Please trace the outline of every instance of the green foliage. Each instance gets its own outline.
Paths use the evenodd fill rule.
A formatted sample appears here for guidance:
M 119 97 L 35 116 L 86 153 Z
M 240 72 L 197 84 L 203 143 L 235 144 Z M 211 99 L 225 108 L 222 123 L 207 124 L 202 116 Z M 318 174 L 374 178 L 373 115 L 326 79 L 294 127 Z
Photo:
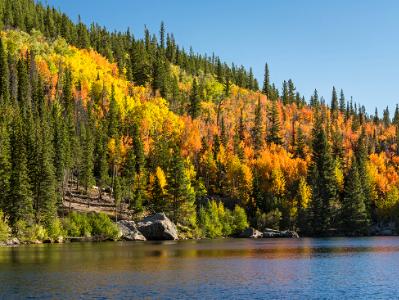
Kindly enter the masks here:
M 59 218 L 54 218 L 47 227 L 47 233 L 49 238 L 54 241 L 59 239 L 60 238 L 64 237 L 65 234 L 62 222 Z
M 16 232 L 16 237 L 22 242 L 27 242 L 42 241 L 47 238 L 47 233 L 46 229 L 42 225 L 36 224 L 30 224 L 26 222 L 23 220 L 18 220 L 15 225 L 14 227 Z
M 217 202 L 214 200 L 210 200 L 206 205 L 201 207 L 199 213 L 199 227 L 202 231 L 202 235 L 206 237 L 213 238 L 228 236 L 238 234 L 248 227 L 248 223 L 246 214 L 244 209 L 238 206 L 237 205 L 233 211 L 231 211 L 225 208 L 222 202 Z
M 341 227 L 344 232 L 348 234 L 354 234 L 365 233 L 367 230 L 367 226 L 369 222 L 366 209 L 365 202 L 365 195 L 362 188 L 356 160 L 354 160 L 345 181 L 345 185 L 344 194 L 342 202 L 341 215 Z M 396 200 L 398 197 L 396 194 Z
M 326 133 L 323 127 L 320 115 L 315 123 L 313 130 L 312 155 L 312 161 L 309 174 L 309 182 L 312 189 L 312 199 L 311 203 L 312 215 L 312 226 L 315 234 L 321 235 L 326 234 L 332 225 L 333 204 L 337 201 L 338 192 L 334 169 L 334 161 L 332 157 L 331 150 L 327 140 Z
M 0 209 L 0 242 L 5 241 L 10 237 L 11 229 L 8 224 L 7 220 L 4 215 L 4 214 Z
M 119 232 L 117 226 L 110 219 L 106 214 L 102 213 L 97 214 L 93 213 L 87 214 L 72 212 L 63 220 L 63 226 L 65 230 L 67 236 L 74 237 L 84 237 L 99 236 L 112 239 L 117 239 Z
M 282 218 L 282 214 L 277 208 L 267 213 L 265 213 L 259 210 L 257 210 L 256 215 L 256 224 L 258 229 L 260 230 L 264 230 L 267 228 L 275 229 L 277 230 L 279 229 L 279 225 Z

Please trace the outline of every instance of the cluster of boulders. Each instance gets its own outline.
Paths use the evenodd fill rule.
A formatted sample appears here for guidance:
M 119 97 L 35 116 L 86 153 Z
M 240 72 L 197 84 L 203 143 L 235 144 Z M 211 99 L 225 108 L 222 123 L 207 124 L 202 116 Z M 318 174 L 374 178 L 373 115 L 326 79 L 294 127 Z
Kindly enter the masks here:
M 238 237 L 243 238 L 299 238 L 299 235 L 294 231 L 287 230 L 281 231 L 266 228 L 263 232 L 261 232 L 251 227 L 249 227 L 241 233 Z
M 178 233 L 176 225 L 163 213 L 158 213 L 153 215 L 149 216 L 138 222 L 123 220 L 117 222 L 120 232 L 121 239 L 129 241 L 161 240 L 178 240 Z M 250 226 L 237 236 L 240 238 L 299 238 L 298 234 L 294 231 L 284 230 L 286 231 L 281 231 L 270 229 L 266 229 L 262 232 L 258 231 Z
M 178 234 L 176 226 L 164 213 L 158 213 L 153 215 L 152 215 L 145 218 L 141 221 L 137 223 L 133 221 L 122 220 L 117 223 L 120 230 L 120 234 L 122 239 L 132 241 L 159 240 L 178 240 Z

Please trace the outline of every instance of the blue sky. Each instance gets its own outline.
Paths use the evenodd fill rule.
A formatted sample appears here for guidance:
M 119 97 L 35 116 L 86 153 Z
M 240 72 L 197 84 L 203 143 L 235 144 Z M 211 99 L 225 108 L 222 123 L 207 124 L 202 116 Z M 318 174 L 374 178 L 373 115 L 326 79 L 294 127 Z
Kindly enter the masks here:
M 79 13 L 85 23 L 96 22 L 110 29 L 124 30 L 129 26 L 135 35 L 141 37 L 145 25 L 153 32 L 158 32 L 160 21 L 164 21 L 169 32 L 173 32 L 178 43 L 189 49 L 191 45 L 196 52 L 211 54 L 213 51 L 225 61 L 252 67 L 257 78 L 262 83 L 265 61 L 269 63 L 272 81 L 280 87 L 283 80 L 292 78 L 298 90 L 308 98 L 316 87 L 329 103 L 331 96 L 332 85 L 344 90 L 346 96 L 365 105 L 368 112 L 373 113 L 376 105 L 380 112 L 388 104 L 392 116 L 395 104 L 399 102 L 398 84 L 399 80 L 399 1 L 391 0 L 339 0 L 329 1 L 307 0 L 301 1 L 283 0 L 199 0 L 195 1 L 173 0 L 47 0 L 48 4 L 53 5 L 66 13 L 76 21 Z

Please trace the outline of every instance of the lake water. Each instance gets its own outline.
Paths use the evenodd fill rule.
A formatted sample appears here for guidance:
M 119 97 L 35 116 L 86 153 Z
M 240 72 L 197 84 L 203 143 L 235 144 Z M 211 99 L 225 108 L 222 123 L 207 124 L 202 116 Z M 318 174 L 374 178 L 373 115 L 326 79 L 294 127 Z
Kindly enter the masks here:
M 399 237 L 380 237 L 374 238 L 293 239 L 237 239 L 167 242 L 76 243 L 55 245 L 35 245 L 12 248 L 0 248 L 0 299 L 38 298 L 43 299 L 68 299 L 85 298 L 106 299 L 110 298 L 125 299 L 161 298 L 174 299 L 178 298 L 227 299 L 281 299 L 333 299 L 374 298 L 391 299 L 399 297 Z

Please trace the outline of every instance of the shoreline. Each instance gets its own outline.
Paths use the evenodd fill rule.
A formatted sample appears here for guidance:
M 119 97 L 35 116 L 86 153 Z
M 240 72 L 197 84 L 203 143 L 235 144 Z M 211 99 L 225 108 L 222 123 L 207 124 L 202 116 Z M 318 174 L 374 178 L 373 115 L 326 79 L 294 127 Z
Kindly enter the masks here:
M 212 240 L 220 240 L 224 239 L 237 240 L 281 240 L 304 239 L 308 238 L 317 239 L 349 238 L 361 238 L 384 237 L 399 237 L 399 234 L 386 234 L 382 235 L 354 235 L 350 236 L 346 235 L 322 236 L 302 236 L 298 238 L 280 237 L 264 237 L 260 238 L 242 237 L 234 237 L 230 236 L 228 237 L 206 238 L 185 238 L 174 240 L 135 240 L 135 241 L 123 239 L 114 240 L 106 238 L 100 236 L 88 237 L 66 237 L 61 240 L 63 241 L 55 241 L 47 240 L 39 241 L 39 240 L 27 242 L 28 241 L 20 241 L 15 237 L 11 238 L 7 241 L 3 242 L 0 242 L 0 248 L 5 248 L 23 246 L 37 245 L 48 244 L 59 244 L 82 243 L 93 243 L 116 242 L 138 243 L 149 242 L 167 242 L 174 241 L 172 242 L 189 241 Z

